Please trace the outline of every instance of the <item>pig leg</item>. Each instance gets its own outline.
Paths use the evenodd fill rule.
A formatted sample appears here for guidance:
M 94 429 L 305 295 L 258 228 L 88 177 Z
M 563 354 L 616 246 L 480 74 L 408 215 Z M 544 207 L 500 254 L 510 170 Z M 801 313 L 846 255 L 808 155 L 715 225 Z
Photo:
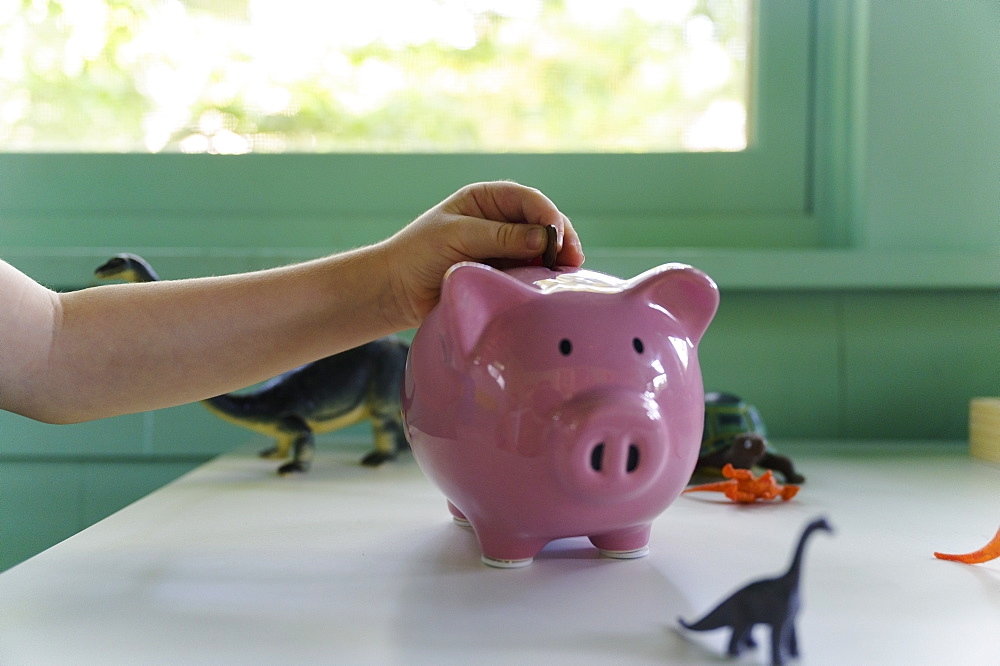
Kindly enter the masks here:
M 549 539 L 533 539 L 515 535 L 515 533 L 496 529 L 478 529 L 473 521 L 473 529 L 481 546 L 483 563 L 496 568 L 518 568 L 527 566 L 531 564 L 535 555 L 548 543 Z
M 471 524 L 462 512 L 448 499 L 447 505 L 450 512 L 452 514 L 453 520 L 457 525 L 464 527 L 471 528 Z
M 618 559 L 634 559 L 644 557 L 649 554 L 648 543 L 651 531 L 651 524 L 647 524 L 601 534 L 589 536 L 590 541 L 598 548 L 602 556 Z
M 483 553 L 482 560 L 485 564 L 497 568 L 519 568 L 531 564 L 534 556 L 548 541 L 531 542 L 490 531 L 482 535 L 476 531 L 471 522 L 460 509 L 448 499 L 447 505 L 456 525 L 476 532 Z

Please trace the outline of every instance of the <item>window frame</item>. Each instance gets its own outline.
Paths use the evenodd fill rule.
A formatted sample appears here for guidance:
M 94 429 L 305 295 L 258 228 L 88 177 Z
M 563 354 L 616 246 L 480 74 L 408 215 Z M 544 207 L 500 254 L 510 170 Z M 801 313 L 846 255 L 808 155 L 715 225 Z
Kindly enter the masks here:
M 0 179 L 6 191 L 0 201 L 1 245 L 174 247 L 341 247 L 377 240 L 467 182 L 507 178 L 541 188 L 573 218 L 590 248 L 689 246 L 714 247 L 816 247 L 822 240 L 811 210 L 812 158 L 811 140 L 814 10 L 807 0 L 755 0 L 753 15 L 750 148 L 736 153 L 566 154 L 303 154 L 220 156 L 165 154 L 0 154 Z M 38 225 L 62 225 L 64 232 L 39 240 Z

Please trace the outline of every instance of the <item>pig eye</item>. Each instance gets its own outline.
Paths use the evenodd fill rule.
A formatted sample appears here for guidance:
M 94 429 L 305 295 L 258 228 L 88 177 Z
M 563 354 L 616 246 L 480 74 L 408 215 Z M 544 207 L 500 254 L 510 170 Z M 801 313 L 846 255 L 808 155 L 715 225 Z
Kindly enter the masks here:
M 637 353 L 642 354 L 644 350 L 644 345 L 641 338 L 635 337 L 632 342 L 633 347 Z
M 571 355 L 572 349 L 572 342 L 568 339 L 562 339 L 559 344 L 559 349 L 562 355 L 567 356 Z

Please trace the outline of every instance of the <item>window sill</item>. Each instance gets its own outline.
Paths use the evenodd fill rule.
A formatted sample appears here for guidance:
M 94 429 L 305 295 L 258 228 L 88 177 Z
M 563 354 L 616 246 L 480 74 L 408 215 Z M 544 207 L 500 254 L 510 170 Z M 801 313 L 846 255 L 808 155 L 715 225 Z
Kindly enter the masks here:
M 723 290 L 855 290 L 865 289 L 896 290 L 995 289 L 1000 287 L 1000 252 L 940 251 L 782 250 L 753 249 L 749 250 L 644 248 L 640 249 L 597 249 L 587 251 L 588 266 L 601 271 L 600 266 L 613 266 L 618 275 L 631 275 L 662 262 L 677 261 L 693 265 L 710 274 Z
M 901 290 L 1000 289 L 1000 251 L 905 251 L 721 249 L 591 247 L 587 249 L 587 268 L 626 277 L 630 277 L 661 263 L 676 261 L 691 264 L 711 275 L 723 290 Z M 323 248 L 287 248 L 252 250 L 244 248 L 158 248 L 131 248 L 147 258 L 164 278 L 176 278 L 254 270 L 313 258 L 327 251 Z M 92 271 L 121 248 L 73 247 L 69 248 L 7 248 L 2 258 L 42 283 L 58 288 L 72 288 L 95 284 Z

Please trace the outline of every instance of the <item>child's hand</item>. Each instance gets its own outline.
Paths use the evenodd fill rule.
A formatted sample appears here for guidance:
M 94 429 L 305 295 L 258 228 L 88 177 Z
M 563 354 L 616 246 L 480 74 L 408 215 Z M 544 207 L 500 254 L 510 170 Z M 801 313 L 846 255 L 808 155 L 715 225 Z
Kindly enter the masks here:
M 454 264 L 463 261 L 478 261 L 499 266 L 525 265 L 542 255 L 546 248 L 545 226 L 556 226 L 559 248 L 556 265 L 579 266 L 585 261 L 580 241 L 570 222 L 547 197 L 537 190 L 511 182 L 476 183 L 466 186 L 425 213 L 384 243 L 395 301 L 405 328 L 418 325 L 437 302 L 444 274 Z

